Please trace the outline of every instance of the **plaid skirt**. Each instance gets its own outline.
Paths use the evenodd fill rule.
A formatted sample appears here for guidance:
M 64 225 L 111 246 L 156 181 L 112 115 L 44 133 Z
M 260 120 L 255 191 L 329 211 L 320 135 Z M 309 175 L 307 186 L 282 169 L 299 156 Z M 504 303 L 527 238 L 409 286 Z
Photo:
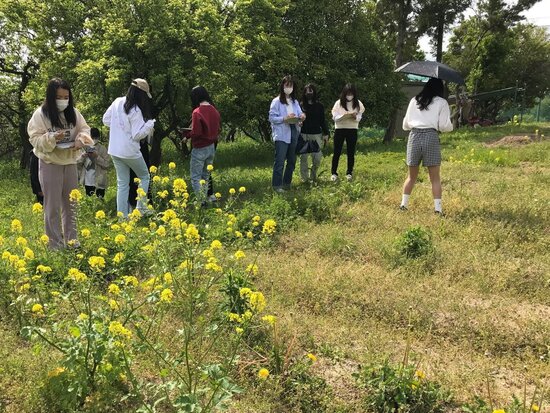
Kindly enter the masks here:
M 407 145 L 407 152 L 406 161 L 408 166 L 420 166 L 420 161 L 426 167 L 433 166 L 437 166 L 441 165 L 441 154 L 439 137 L 438 132 L 434 129 L 412 129 L 409 135 Z

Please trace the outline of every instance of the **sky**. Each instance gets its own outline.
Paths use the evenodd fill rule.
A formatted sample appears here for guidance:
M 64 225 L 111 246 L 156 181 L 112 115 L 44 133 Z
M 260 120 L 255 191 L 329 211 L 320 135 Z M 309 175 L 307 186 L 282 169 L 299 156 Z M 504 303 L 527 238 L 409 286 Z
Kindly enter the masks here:
M 541 0 L 530 9 L 523 13 L 522 14 L 526 17 L 526 21 L 530 23 L 542 26 L 547 26 L 550 31 L 550 0 Z M 429 37 L 423 36 L 419 42 L 420 47 L 426 54 L 427 60 L 436 60 L 430 50 Z M 444 51 L 447 46 L 447 43 L 451 33 L 447 33 L 444 43 Z M 473 10 L 471 9 L 466 12 L 466 16 L 473 14 Z M 508 1 L 509 4 L 517 3 L 514 1 Z

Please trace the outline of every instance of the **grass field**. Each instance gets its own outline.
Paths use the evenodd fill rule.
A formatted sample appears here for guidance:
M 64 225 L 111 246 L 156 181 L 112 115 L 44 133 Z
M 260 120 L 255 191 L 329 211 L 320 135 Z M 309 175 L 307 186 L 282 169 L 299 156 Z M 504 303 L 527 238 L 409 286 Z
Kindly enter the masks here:
M 364 402 L 367 391 L 353 376 L 363 367 L 379 364 L 388 359 L 397 364 L 410 349 L 410 360 L 432 380 L 451 392 L 453 397 L 445 405 L 445 411 L 459 411 L 479 397 L 495 409 L 509 406 L 515 394 L 530 410 L 531 394 L 550 386 L 550 142 L 545 141 L 513 146 L 485 146 L 507 135 L 523 135 L 537 130 L 549 137 L 550 124 L 460 130 L 442 137 L 443 162 L 442 171 L 444 219 L 434 214 L 428 175 L 423 171 L 411 198 L 409 212 L 398 211 L 402 183 L 406 175 L 403 138 L 384 146 L 378 137 L 360 138 L 353 182 L 329 183 L 329 155 L 324 160 L 318 185 L 301 184 L 296 172 L 292 191 L 276 196 L 270 189 L 272 147 L 242 138 L 233 144 L 220 143 L 215 164 L 215 188 L 225 195 L 230 187 L 247 187 L 235 206 L 236 210 L 277 220 L 278 235 L 271 244 L 245 250 L 248 255 L 256 255 L 260 271 L 253 283 L 265 294 L 269 312 L 277 317 L 278 342 L 289 360 L 296 360 L 309 352 L 317 357 L 306 373 L 284 372 L 294 378 L 291 386 L 282 374 L 257 383 L 244 360 L 233 375 L 245 391 L 234 398 L 230 412 L 367 412 Z M 12 412 L 51 411 L 42 390 L 49 371 L 56 366 L 57 353 L 21 338 L 13 321 L 0 311 L 0 411 Z M 0 161 L 0 234 L 9 232 L 10 219 L 16 217 L 29 224 L 31 233 L 38 237 L 43 230 L 30 211 L 33 201 L 26 172 L 16 169 L 16 160 Z M 397 242 L 412 227 L 420 227 L 427 236 L 428 249 L 417 258 L 405 258 Z M 163 163 L 177 162 L 178 173 L 188 178 L 188 166 L 166 145 Z M 88 207 L 113 211 L 115 187 L 108 188 L 106 205 L 93 204 Z M 93 405 L 85 411 L 103 411 Z M 342 156 L 340 170 L 347 160 Z

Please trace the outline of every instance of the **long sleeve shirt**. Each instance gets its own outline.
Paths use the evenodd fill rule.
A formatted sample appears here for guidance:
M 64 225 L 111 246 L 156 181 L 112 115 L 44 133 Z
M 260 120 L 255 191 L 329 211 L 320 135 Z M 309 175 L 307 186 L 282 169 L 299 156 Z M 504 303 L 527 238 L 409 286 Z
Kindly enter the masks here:
M 322 134 L 326 136 L 329 134 L 328 126 L 325 115 L 324 106 L 320 102 L 316 102 L 312 104 L 305 103 L 303 108 L 306 115 L 306 119 L 304 121 L 301 129 L 301 133 L 306 134 Z
M 335 125 L 335 129 L 357 129 L 360 121 L 365 110 L 364 106 L 360 100 L 359 103 L 359 108 L 353 108 L 353 102 L 346 102 L 346 108 L 342 107 L 340 100 L 337 100 L 334 105 L 332 110 L 332 114 Z M 345 115 L 350 115 L 349 117 Z
M 453 130 L 453 126 L 450 117 L 450 111 L 448 103 L 446 100 L 436 95 L 426 110 L 420 110 L 416 99 L 413 97 L 409 103 L 406 114 L 403 120 L 403 130 L 410 130 L 414 128 L 421 129 L 435 129 L 440 132 L 449 132 Z
M 133 106 L 127 115 L 123 107 L 126 101 L 126 97 L 119 97 L 112 103 L 103 116 L 103 123 L 110 128 L 109 137 L 108 154 L 114 156 L 125 159 L 136 159 L 142 156 L 140 150 L 140 141 L 153 133 L 154 127 L 154 120 L 145 121 L 139 107 Z
M 33 114 L 28 124 L 27 129 L 29 136 L 29 140 L 34 149 L 34 153 L 38 158 L 47 163 L 61 165 L 75 164 L 80 152 L 72 148 L 65 148 L 59 147 L 54 134 L 60 131 L 64 131 L 70 141 L 83 138 L 90 140 L 90 128 L 81 113 L 75 108 L 76 124 L 67 124 L 63 112 L 59 114 L 63 128 L 54 127 L 49 119 L 40 106 Z
M 191 132 L 186 136 L 191 139 L 192 148 L 200 148 L 208 146 L 216 142 L 218 138 L 221 128 L 221 120 L 220 115 L 216 108 L 212 105 L 207 103 L 201 103 L 198 107 L 193 110 L 192 115 Z
M 273 141 L 282 141 L 286 143 L 291 143 L 291 128 L 290 124 L 284 122 L 285 117 L 292 113 L 297 117 L 302 116 L 302 110 L 297 100 L 289 99 L 288 104 L 283 104 L 280 100 L 279 96 L 278 96 L 272 100 L 269 112 L 269 119 L 272 129 L 272 137 Z M 299 133 L 301 128 L 296 123 L 296 127 Z M 289 105 L 292 109 L 292 112 L 289 112 Z

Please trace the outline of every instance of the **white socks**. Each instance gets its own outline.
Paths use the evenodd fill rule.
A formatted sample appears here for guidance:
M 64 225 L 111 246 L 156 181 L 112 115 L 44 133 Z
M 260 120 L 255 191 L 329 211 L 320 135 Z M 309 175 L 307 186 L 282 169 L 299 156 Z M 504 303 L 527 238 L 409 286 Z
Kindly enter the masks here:
M 410 194 L 402 194 L 401 208 L 402 207 L 408 208 Z M 442 200 L 440 199 L 434 199 L 434 207 L 435 211 L 441 213 L 442 211 Z
M 441 213 L 442 211 L 442 200 L 440 199 L 434 199 L 434 207 L 435 211 Z
M 409 198 L 410 198 L 410 194 L 402 194 L 402 199 L 401 206 L 408 208 Z

